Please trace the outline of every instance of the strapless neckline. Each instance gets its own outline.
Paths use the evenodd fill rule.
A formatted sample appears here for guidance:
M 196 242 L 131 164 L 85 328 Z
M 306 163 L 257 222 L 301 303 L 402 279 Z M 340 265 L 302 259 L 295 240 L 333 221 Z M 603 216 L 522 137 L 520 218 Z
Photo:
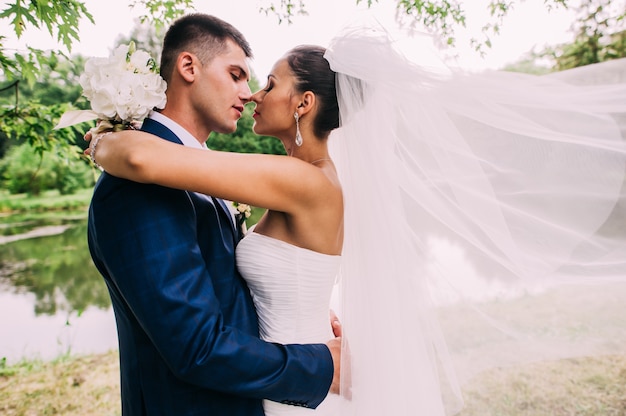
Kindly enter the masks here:
M 259 233 L 253 229 L 249 230 L 244 239 L 251 238 L 257 238 L 266 239 L 268 244 L 275 244 L 281 246 L 285 246 L 290 249 L 294 249 L 301 250 L 305 252 L 309 252 L 313 256 L 324 256 L 341 259 L 341 255 L 336 255 L 318 252 L 307 248 L 301 247 L 277 238 L 269 236 L 265 234 Z

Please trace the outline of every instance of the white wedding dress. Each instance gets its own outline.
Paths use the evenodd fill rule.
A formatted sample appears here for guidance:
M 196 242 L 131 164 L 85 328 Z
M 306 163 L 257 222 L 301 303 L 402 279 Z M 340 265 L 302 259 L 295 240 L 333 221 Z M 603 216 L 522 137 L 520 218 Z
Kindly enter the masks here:
M 334 337 L 331 329 L 329 315 L 331 293 L 338 273 L 341 257 L 314 252 L 249 230 L 244 239 L 238 244 L 236 252 L 238 268 L 250 288 L 259 319 L 260 336 L 263 340 L 285 344 L 325 343 Z M 336 395 L 329 395 L 321 405 L 313 412 L 309 409 L 286 405 L 266 400 L 264 406 L 266 416 L 287 415 L 337 415 L 340 398 Z

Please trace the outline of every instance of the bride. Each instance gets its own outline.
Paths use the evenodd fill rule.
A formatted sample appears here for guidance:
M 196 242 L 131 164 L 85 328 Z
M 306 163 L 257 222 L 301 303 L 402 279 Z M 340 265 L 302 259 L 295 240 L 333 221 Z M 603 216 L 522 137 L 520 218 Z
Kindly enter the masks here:
M 254 132 L 279 137 L 289 156 L 249 155 L 192 150 L 163 141 L 141 132 L 117 132 L 100 139 L 93 155 L 107 172 L 124 178 L 194 191 L 269 209 L 237 247 L 237 263 L 253 294 L 264 339 L 280 342 L 313 342 L 329 338 L 327 313 L 334 280 L 340 267 L 340 315 L 343 325 L 342 397 L 329 397 L 315 412 L 332 415 L 441 415 L 459 410 L 461 381 L 490 366 L 542 358 L 555 359 L 567 354 L 608 353 L 597 334 L 574 336 L 556 331 L 544 337 L 546 316 L 524 308 L 522 327 L 499 308 L 509 302 L 518 305 L 530 295 L 577 283 L 596 285 L 622 283 L 626 274 L 626 232 L 618 210 L 625 201 L 626 149 L 621 130 L 626 107 L 626 82 L 622 79 L 595 86 L 574 84 L 593 75 L 613 72 L 614 65 L 602 65 L 587 71 L 540 77 L 508 73 L 466 74 L 447 68 L 421 65 L 403 55 L 385 31 L 377 27 L 357 27 L 338 35 L 327 49 L 311 46 L 295 47 L 275 64 L 265 87 L 251 97 L 256 104 Z M 265 401 L 266 415 L 311 413 L 293 407 Z M 488 338 L 474 315 L 481 316 L 493 331 Z M 583 298 L 573 300 L 576 311 L 589 303 Z M 572 340 L 581 339 L 579 351 Z M 607 330 L 604 340 L 616 334 Z

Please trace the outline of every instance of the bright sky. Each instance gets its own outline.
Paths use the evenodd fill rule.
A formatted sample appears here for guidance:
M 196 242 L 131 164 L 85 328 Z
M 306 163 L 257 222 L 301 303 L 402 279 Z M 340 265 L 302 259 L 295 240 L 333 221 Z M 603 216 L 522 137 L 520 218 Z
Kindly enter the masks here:
M 276 16 L 259 14 L 259 6 L 268 4 L 271 0 L 243 0 L 217 1 L 195 1 L 198 11 L 213 14 L 229 22 L 242 31 L 252 46 L 255 56 L 252 67 L 260 80 L 264 80 L 274 61 L 286 51 L 297 44 L 310 43 L 326 46 L 335 34 L 357 14 L 367 10 L 366 1 L 357 6 L 355 0 L 306 0 L 307 16 L 295 16 L 292 26 L 284 22 L 279 25 Z M 493 46 L 484 59 L 469 48 L 467 40 L 470 36 L 466 33 L 478 33 L 484 21 L 481 17 L 486 15 L 487 0 L 473 0 L 464 3 L 469 23 L 475 22 L 465 34 L 459 33 L 458 50 L 460 56 L 459 65 L 468 69 L 499 68 L 508 63 L 516 61 L 520 56 L 534 48 L 570 41 L 572 37 L 568 30 L 573 18 L 571 13 L 566 11 L 555 11 L 548 13 L 543 0 L 526 0 L 519 3 L 504 23 L 501 35 L 493 39 Z M 88 56 L 107 56 L 119 34 L 127 35 L 135 25 L 133 20 L 141 13 L 128 8 L 127 0 L 84 0 L 88 9 L 94 16 L 96 24 L 84 21 L 79 28 L 81 40 L 74 47 L 73 51 Z M 4 47 L 18 47 L 25 44 L 40 48 L 56 47 L 49 35 L 40 33 L 30 28 L 20 42 L 8 40 Z M 396 0 L 380 0 L 370 9 L 385 25 L 393 22 Z

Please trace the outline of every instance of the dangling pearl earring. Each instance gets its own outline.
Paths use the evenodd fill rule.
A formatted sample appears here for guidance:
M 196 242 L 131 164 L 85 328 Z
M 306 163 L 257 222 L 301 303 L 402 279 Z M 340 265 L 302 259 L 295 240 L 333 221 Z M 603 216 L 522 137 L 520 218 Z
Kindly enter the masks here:
M 295 144 L 300 147 L 303 143 L 303 139 L 300 132 L 299 123 L 299 115 L 296 110 L 295 114 L 294 112 L 294 116 L 296 123 L 296 129 Z

